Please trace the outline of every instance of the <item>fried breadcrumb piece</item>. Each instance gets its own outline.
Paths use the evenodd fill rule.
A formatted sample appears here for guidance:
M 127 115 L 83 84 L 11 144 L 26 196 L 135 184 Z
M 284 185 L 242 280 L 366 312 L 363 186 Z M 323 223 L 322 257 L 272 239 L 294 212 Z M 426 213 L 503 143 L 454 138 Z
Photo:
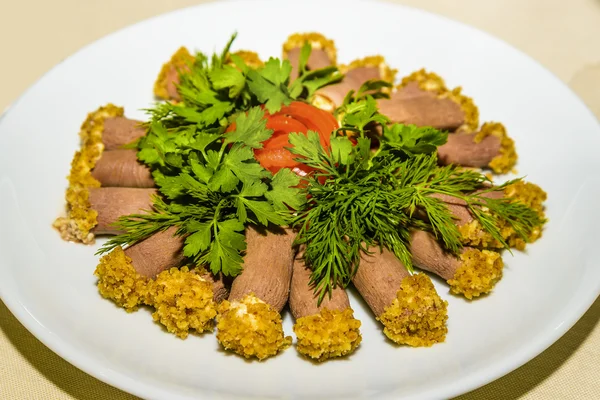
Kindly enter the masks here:
M 543 226 L 547 221 L 543 204 L 547 198 L 547 193 L 537 185 L 529 182 L 519 181 L 506 187 L 504 191 L 505 196 L 522 203 L 536 211 L 542 220 L 542 224 L 535 226 L 528 236 L 526 241 L 520 238 L 511 227 L 511 233 L 508 237 L 507 241 L 510 246 L 520 250 L 524 250 L 527 243 L 532 243 L 541 237 Z
M 66 217 L 60 217 L 55 220 L 53 225 L 59 232 L 63 240 L 81 242 L 85 244 L 93 243 L 95 239 L 94 235 L 90 231 L 97 225 L 97 212 L 91 209 L 89 201 L 89 188 L 100 187 L 100 183 L 91 175 L 91 171 L 102 154 L 104 147 L 102 140 L 102 134 L 104 130 L 104 122 L 107 118 L 123 116 L 124 112 L 123 108 L 111 104 L 107 104 L 90 113 L 80 128 L 81 148 L 75 154 L 71 164 L 71 169 L 68 178 L 69 186 L 66 192 Z
M 288 52 L 296 48 L 300 48 L 307 42 L 311 45 L 312 49 L 321 49 L 326 52 L 333 66 L 337 61 L 337 51 L 333 40 L 328 39 L 322 34 L 315 32 L 309 32 L 307 33 L 295 33 L 289 36 L 283 46 L 283 58 L 287 59 Z
M 408 345 L 416 347 L 428 347 L 444 341 L 447 331 L 446 321 L 448 317 L 447 312 L 447 302 L 441 299 L 437 293 L 429 277 L 422 273 L 404 278 L 402 281 L 396 297 L 392 303 L 377 319 L 384 324 L 384 334 L 395 343 Z
M 97 286 L 101 295 L 105 298 L 112 300 L 119 306 L 124 308 L 128 312 L 136 311 L 139 305 L 150 303 L 148 279 L 137 273 L 131 263 L 131 259 L 124 253 L 123 249 L 119 246 L 108 254 L 102 257 L 94 273 L 98 280 Z
M 174 334 L 183 339 L 187 337 L 190 330 L 194 330 L 200 333 L 213 330 L 213 320 L 216 316 L 216 305 L 213 299 L 213 291 L 212 284 L 204 279 L 194 270 L 190 271 L 187 266 L 180 269 L 174 268 L 160 272 L 150 286 L 150 294 L 151 302 L 156 310 L 152 315 L 153 319 L 166 327 L 167 331 Z
M 453 278 L 447 281 L 450 286 L 450 291 L 455 294 L 463 294 L 468 300 L 490 292 L 495 285 L 502 278 L 503 261 L 499 253 L 494 251 L 474 249 L 469 249 L 460 255 L 461 265 L 457 270 Z
M 512 248 L 523 250 L 526 248 L 527 243 L 532 243 L 541 237 L 544 224 L 547 222 L 545 215 L 543 204 L 547 197 L 546 192 L 537 185 L 529 182 L 519 181 L 507 186 L 504 190 L 504 196 L 515 202 L 520 202 L 537 212 L 543 222 L 539 225 L 534 227 L 525 240 L 520 237 L 510 224 L 503 220 L 498 221 L 497 227 L 504 241 Z M 458 227 L 461 236 L 461 240 L 463 244 L 471 246 L 497 248 L 503 248 L 502 244 L 483 228 L 481 223 L 475 219 L 471 222 Z
M 173 55 L 169 61 L 163 65 L 154 85 L 154 94 L 158 97 L 167 100 L 173 99 L 173 87 L 170 85 L 174 85 L 173 78 L 182 72 L 189 70 L 190 65 L 196 60 L 190 53 L 186 47 L 180 47 Z
M 298 352 L 317 361 L 324 361 L 331 358 L 340 357 L 350 354 L 357 348 L 362 339 L 359 329 L 361 325 L 360 321 L 354 318 L 353 311 L 350 307 L 343 311 L 323 309 L 317 314 L 300 318 L 296 322 L 293 329 L 298 338 L 297 347 Z
M 260 58 L 256 52 L 244 50 L 240 50 L 231 54 L 238 56 L 244 61 L 246 65 L 252 68 L 258 68 L 264 65 L 264 62 Z M 235 66 L 235 65 L 231 59 L 230 55 L 228 55 L 226 63 L 230 65 Z
M 291 345 L 291 336 L 284 337 L 281 315 L 269 305 L 258 298 L 253 294 L 248 294 L 239 301 L 224 301 L 218 306 L 217 325 L 217 338 L 223 347 L 247 358 L 255 357 L 260 360 L 277 354 Z
M 354 60 L 350 64 L 346 65 L 342 65 L 339 67 L 340 71 L 345 74 L 348 71 L 352 69 L 364 67 L 378 67 L 381 80 L 391 83 L 395 82 L 394 81 L 397 73 L 397 69 L 393 69 L 388 65 L 383 56 L 379 55 L 375 55 L 373 56 L 368 56 L 361 59 Z
M 504 174 L 510 172 L 514 167 L 518 158 L 516 151 L 514 140 L 509 137 L 503 124 L 494 122 L 488 122 L 483 124 L 479 131 L 476 135 L 474 140 L 477 143 L 481 142 L 486 136 L 497 136 L 500 140 L 500 154 L 492 159 L 489 165 L 495 174 Z
M 423 68 L 403 78 L 397 88 L 401 88 L 412 82 L 416 82 L 420 89 L 435 93 L 438 98 L 449 98 L 460 106 L 465 115 L 465 122 L 459 129 L 466 129 L 472 131 L 476 130 L 479 125 L 479 112 L 477 107 L 471 98 L 462 94 L 462 87 L 457 87 L 451 90 L 447 87 L 444 80 L 438 75 L 432 72 L 428 72 Z

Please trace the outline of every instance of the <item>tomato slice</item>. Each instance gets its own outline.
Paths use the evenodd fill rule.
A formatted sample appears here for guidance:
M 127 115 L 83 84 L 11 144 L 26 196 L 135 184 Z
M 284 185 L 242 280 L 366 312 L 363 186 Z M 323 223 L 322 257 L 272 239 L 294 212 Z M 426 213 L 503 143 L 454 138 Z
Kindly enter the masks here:
M 289 146 L 288 137 L 289 133 L 296 132 L 303 133 L 307 132 L 307 127 L 302 123 L 290 117 L 283 115 L 274 115 L 269 117 L 265 127 L 275 130 L 272 137 L 263 143 L 263 148 L 280 148 L 285 146 Z
M 283 106 L 280 111 L 273 115 L 288 115 L 304 124 L 308 129 L 319 133 L 321 144 L 325 147 L 329 147 L 331 133 L 338 127 L 338 123 L 333 115 L 327 112 L 317 108 L 309 104 L 300 102 L 293 102 L 288 106 Z
M 256 159 L 265 168 L 274 173 L 283 168 L 289 168 L 301 176 L 305 176 L 314 170 L 294 160 L 295 156 L 284 148 L 289 146 L 289 134 L 293 132 L 306 134 L 310 130 L 317 132 L 322 146 L 326 148 L 330 148 L 330 137 L 333 131 L 338 128 L 338 124 L 333 115 L 306 103 L 295 101 L 288 106 L 284 106 L 277 112 L 273 114 L 265 113 L 266 127 L 274 131 L 272 136 L 263 143 L 263 148 L 254 150 Z M 236 126 L 233 122 L 225 131 L 229 132 L 235 130 Z

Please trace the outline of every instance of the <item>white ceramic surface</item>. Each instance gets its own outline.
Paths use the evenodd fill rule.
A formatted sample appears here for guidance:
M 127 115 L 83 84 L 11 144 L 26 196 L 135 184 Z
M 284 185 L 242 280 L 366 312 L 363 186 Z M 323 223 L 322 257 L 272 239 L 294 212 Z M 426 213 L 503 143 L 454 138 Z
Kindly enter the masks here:
M 0 122 L 0 296 L 17 318 L 41 341 L 74 365 L 110 384 L 148 399 L 311 398 L 445 398 L 476 388 L 516 368 L 544 350 L 572 326 L 600 293 L 600 270 L 596 259 L 600 213 L 596 206 L 600 193 L 599 167 L 600 127 L 593 116 L 567 87 L 531 59 L 503 43 L 477 30 L 421 11 L 383 3 L 359 1 L 310 1 L 303 2 L 257 1 L 213 3 L 164 15 L 117 32 L 87 47 L 51 70 L 19 99 Z M 262 363 L 246 361 L 221 351 L 213 335 L 193 336 L 184 341 L 164 333 L 145 310 L 129 315 L 98 295 L 92 273 L 98 260 L 93 254 L 100 243 L 91 247 L 62 242 L 50 224 L 62 210 L 69 162 L 78 145 L 77 131 L 87 112 L 107 102 L 123 105 L 129 117 L 144 118 L 140 110 L 152 102 L 152 83 L 161 65 L 181 45 L 207 52 L 221 48 L 235 29 L 240 33 L 234 48 L 256 49 L 263 58 L 280 55 L 281 44 L 291 32 L 317 30 L 336 40 L 341 61 L 381 52 L 402 76 L 424 66 L 444 77 L 450 86 L 462 85 L 480 108 L 482 121 L 503 121 L 520 152 L 519 172 L 548 191 L 547 211 L 550 221 L 542 239 L 523 253 L 505 254 L 505 276 L 490 296 L 471 303 L 448 294 L 445 285 L 436 280 L 439 293 L 449 302 L 449 332 L 446 343 L 423 349 L 392 346 L 383 336 L 379 325 L 355 295 L 352 302 L 363 325 L 363 344 L 351 358 L 316 365 L 304 360 L 292 349 Z M 286 313 L 283 327 L 292 335 L 290 316 Z

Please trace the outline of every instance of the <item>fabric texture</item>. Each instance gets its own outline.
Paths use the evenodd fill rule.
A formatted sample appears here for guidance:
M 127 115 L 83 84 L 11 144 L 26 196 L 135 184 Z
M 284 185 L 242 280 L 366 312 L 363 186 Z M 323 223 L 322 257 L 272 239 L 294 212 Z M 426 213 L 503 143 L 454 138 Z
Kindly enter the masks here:
M 600 56 L 597 39 L 600 35 L 600 0 L 575 0 L 568 2 L 553 0 L 491 0 L 487 1 L 463 0 L 452 2 L 441 0 L 396 0 L 395 2 L 418 7 L 465 22 L 500 37 L 531 55 L 569 84 L 600 119 Z M 76 0 L 26 0 L 18 2 L 0 1 L 0 52 L 5 60 L 20 60 L 1 64 L 0 84 L 0 112 L 47 70 L 85 44 L 120 28 L 157 14 L 203 2 L 191 0 L 126 0 L 92 0 L 83 2 Z M 563 337 L 543 353 L 522 367 L 495 381 L 470 393 L 457 397 L 456 400 L 504 399 L 585 399 L 600 398 L 600 299 L 598 299 L 579 322 Z M 55 354 L 30 334 L 0 301 L 0 399 L 109 400 L 132 400 L 136 397 L 109 386 L 79 370 Z

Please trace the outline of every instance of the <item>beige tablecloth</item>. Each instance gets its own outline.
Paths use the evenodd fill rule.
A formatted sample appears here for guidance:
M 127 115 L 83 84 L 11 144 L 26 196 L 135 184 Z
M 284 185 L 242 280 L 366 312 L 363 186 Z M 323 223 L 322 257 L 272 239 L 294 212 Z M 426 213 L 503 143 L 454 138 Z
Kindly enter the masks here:
M 472 25 L 498 36 L 535 58 L 573 88 L 600 118 L 600 0 L 456 0 L 397 0 L 396 2 L 426 9 Z M 28 0 L 18 1 L 0 0 L 0 111 L 6 107 L 47 70 L 86 44 L 124 26 L 157 14 L 202 2 L 190 0 Z M 600 300 L 597 301 L 580 321 L 560 340 L 539 356 L 519 369 L 492 383 L 458 398 L 462 400 L 487 399 L 600 399 Z M 44 346 L 27 331 L 0 301 L 0 399 L 74 399 L 105 400 L 134 399 L 134 397 L 109 386 L 76 369 Z

